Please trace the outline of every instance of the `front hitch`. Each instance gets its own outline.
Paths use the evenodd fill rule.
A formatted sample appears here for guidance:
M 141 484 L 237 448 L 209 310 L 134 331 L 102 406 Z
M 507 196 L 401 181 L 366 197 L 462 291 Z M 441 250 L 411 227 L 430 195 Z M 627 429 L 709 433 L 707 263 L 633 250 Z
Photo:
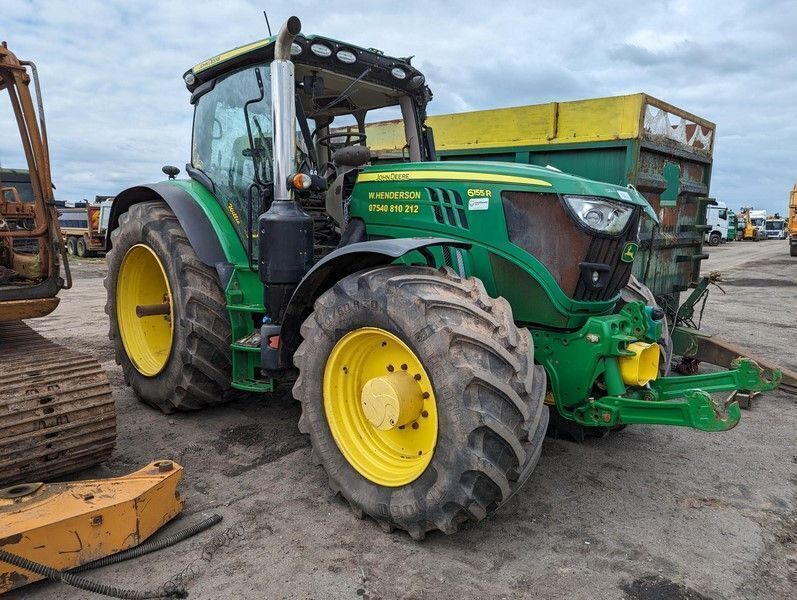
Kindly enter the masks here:
M 760 392 L 772 390 L 780 383 L 782 376 L 781 371 L 762 368 L 751 359 L 738 359 L 732 370 L 688 376 L 659 378 L 650 382 L 648 388 L 640 391 L 632 391 L 622 396 L 606 396 L 589 401 L 588 404 L 573 411 L 573 419 L 584 426 L 614 426 L 622 424 L 659 424 L 690 427 L 704 431 L 725 431 L 734 427 L 740 419 L 741 412 L 735 396 L 738 390 Z M 712 397 L 711 393 L 733 391 L 725 401 L 719 401 Z
M 740 420 L 740 411 L 735 392 L 760 392 L 772 390 L 780 384 L 783 374 L 779 369 L 759 366 L 753 359 L 739 358 L 733 362 L 730 370 L 687 376 L 652 378 L 650 369 L 640 371 L 641 355 L 630 350 L 641 341 L 647 346 L 656 343 L 661 335 L 661 326 L 642 302 L 631 302 L 616 314 L 589 318 L 580 330 L 572 332 L 559 332 L 531 329 L 535 347 L 535 359 L 545 367 L 552 395 L 559 413 L 565 418 L 586 426 L 612 427 L 624 424 L 659 424 L 691 427 L 705 431 L 723 431 L 733 428 Z M 711 396 L 719 392 L 734 392 L 726 399 L 720 402 Z

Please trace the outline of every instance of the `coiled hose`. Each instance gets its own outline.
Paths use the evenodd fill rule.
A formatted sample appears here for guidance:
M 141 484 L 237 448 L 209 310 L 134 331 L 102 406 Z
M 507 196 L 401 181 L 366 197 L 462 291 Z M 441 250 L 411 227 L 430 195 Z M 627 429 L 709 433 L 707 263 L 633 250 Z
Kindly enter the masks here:
M 61 571 L 7 551 L 0 548 L 0 560 L 7 563 L 54 581 L 58 581 L 79 589 L 123 600 L 143 600 L 159 598 L 187 598 L 189 592 L 183 587 L 173 587 L 147 591 L 130 590 L 99 583 L 85 578 L 74 573 L 81 571 L 117 563 L 168 547 L 199 533 L 221 521 L 223 516 L 215 514 L 210 517 L 190 527 L 158 540 L 151 540 L 122 552 L 87 563 L 69 571 Z

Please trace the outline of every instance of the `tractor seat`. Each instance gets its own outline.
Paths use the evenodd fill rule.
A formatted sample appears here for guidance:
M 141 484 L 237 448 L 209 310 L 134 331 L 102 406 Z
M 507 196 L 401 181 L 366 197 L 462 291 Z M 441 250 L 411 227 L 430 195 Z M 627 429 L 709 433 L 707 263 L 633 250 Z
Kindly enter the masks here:
M 338 226 L 343 226 L 344 218 L 344 189 L 348 187 L 344 179 L 350 172 L 369 163 L 371 156 L 369 148 L 359 145 L 345 146 L 335 151 L 332 157 L 332 162 L 335 167 L 336 176 L 326 192 L 325 204 L 327 214 L 335 221 Z

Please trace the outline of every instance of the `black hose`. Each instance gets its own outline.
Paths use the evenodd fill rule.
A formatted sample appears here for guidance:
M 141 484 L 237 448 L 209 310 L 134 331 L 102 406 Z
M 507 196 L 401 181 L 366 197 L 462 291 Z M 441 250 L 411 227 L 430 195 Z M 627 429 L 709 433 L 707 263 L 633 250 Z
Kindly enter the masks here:
M 75 573 L 106 566 L 141 556 L 173 545 L 199 533 L 222 521 L 222 515 L 214 514 L 196 524 L 157 540 L 150 540 L 137 546 L 112 555 L 95 560 L 67 571 L 61 571 L 34 561 L 0 549 L 0 560 L 54 581 L 58 581 L 91 592 L 125 600 L 140 600 L 158 598 L 185 598 L 189 595 L 184 587 L 173 585 L 165 586 L 153 591 L 143 591 L 129 590 L 98 583 L 75 574 Z
M 173 545 L 197 534 L 222 521 L 222 515 L 214 514 L 196 524 L 157 540 L 150 540 L 132 548 L 92 561 L 69 570 L 70 573 L 76 573 L 113 564 L 138 557 Z
M 125 600 L 142 600 L 156 598 L 186 598 L 188 594 L 185 588 L 151 591 L 143 591 L 129 590 L 99 583 L 71 573 L 55 569 L 34 561 L 0 549 L 0 560 L 22 569 L 27 570 L 54 581 L 59 581 L 83 590 Z

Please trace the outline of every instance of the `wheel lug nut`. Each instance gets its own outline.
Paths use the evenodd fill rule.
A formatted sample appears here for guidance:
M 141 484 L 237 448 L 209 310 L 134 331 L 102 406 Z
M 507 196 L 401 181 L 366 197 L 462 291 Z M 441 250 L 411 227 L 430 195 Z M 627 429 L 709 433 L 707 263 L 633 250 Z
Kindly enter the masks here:
M 427 392 L 423 392 L 422 397 L 424 399 L 428 399 L 430 396 L 431 395 Z
M 388 364 L 390 365 L 387 365 L 387 371 L 392 372 L 394 371 L 394 368 L 392 364 Z
M 428 411 L 424 410 L 421 412 L 421 416 L 424 418 L 427 418 L 429 414 Z
M 406 364 L 402 364 L 401 367 L 402 370 L 406 371 L 408 369 L 408 365 Z
M 420 374 L 416 374 L 415 373 L 414 378 L 416 381 L 420 381 L 421 380 L 421 376 Z
M 417 422 L 413 422 L 412 424 L 412 428 L 414 429 L 418 429 L 419 428 L 419 424 Z

